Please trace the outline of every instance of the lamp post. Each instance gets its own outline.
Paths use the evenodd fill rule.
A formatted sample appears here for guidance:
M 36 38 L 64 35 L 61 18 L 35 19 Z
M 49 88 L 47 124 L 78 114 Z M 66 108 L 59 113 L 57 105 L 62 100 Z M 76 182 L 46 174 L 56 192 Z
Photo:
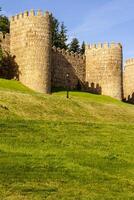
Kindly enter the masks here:
M 69 98 L 69 74 L 67 72 L 66 77 L 66 84 L 67 92 L 67 96 L 65 97 Z

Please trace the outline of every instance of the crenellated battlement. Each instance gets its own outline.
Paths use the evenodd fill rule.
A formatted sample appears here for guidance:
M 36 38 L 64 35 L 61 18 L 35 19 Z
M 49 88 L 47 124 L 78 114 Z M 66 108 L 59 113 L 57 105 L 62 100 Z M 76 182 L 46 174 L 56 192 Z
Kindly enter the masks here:
M 76 89 L 79 84 L 81 88 L 82 86 L 82 82 L 84 85 L 85 79 L 85 56 L 78 53 L 71 52 L 67 50 L 54 47 L 52 47 L 52 85 L 55 87 L 66 87 L 66 75 L 69 74 L 69 78 L 70 88 L 72 89 Z
M 129 58 L 131 59 L 127 59 L 125 62 L 125 66 L 132 65 L 134 65 L 134 58 Z
M 10 34 L 3 35 L 0 31 L 0 45 L 5 52 L 9 52 L 13 55 L 15 55 L 16 61 L 19 67 L 20 74 L 19 79 L 22 83 L 33 89 L 37 91 L 46 93 L 50 93 L 51 89 L 51 84 L 55 87 L 66 87 L 66 75 L 69 74 L 69 82 L 72 89 L 84 88 L 86 82 L 86 92 L 88 87 L 93 86 L 93 92 L 94 90 L 94 85 L 99 86 L 101 93 L 121 100 L 124 92 L 124 97 L 126 98 L 134 93 L 134 72 L 133 68 L 134 64 L 134 58 L 126 60 L 125 65 L 126 67 L 123 73 L 122 65 L 123 61 L 122 46 L 120 43 L 112 42 L 110 43 L 108 42 L 92 44 L 87 44 L 85 50 L 85 55 L 81 55 L 80 53 L 75 53 L 68 50 L 52 47 L 51 15 L 48 11 L 44 12 L 40 10 L 32 10 L 28 11 L 25 11 L 14 16 L 10 17 Z
M 26 11 L 10 18 L 10 35 L 11 33 L 10 48 L 11 54 L 16 56 L 16 61 L 19 67 L 20 72 L 19 79 L 22 83 L 35 90 L 41 92 L 50 93 L 51 89 L 51 53 L 50 55 L 51 49 L 51 23 L 49 11 L 44 13 L 40 10 L 36 12 L 33 10 L 29 11 Z
M 47 11 L 43 13 L 42 10 L 37 10 L 39 11 L 30 10 L 32 11 L 26 11 L 24 12 L 11 17 L 10 20 L 10 22 L 14 22 L 18 20 L 24 19 L 30 17 L 44 17 L 45 18 L 50 16 L 50 13 Z
M 66 55 L 66 56 L 78 59 L 84 60 L 85 62 L 85 55 L 80 54 L 78 53 L 74 53 L 72 50 L 71 52 L 67 50 L 63 49 L 57 48 L 54 46 L 53 45 L 52 49 L 54 52 L 58 52 L 62 54 L 62 55 Z
M 114 97 L 114 98 L 121 99 L 122 97 L 122 81 L 121 77 L 122 63 L 122 47 L 120 43 L 116 43 L 112 42 L 113 43 L 104 42 L 106 43 L 91 44 L 86 46 L 86 53 L 85 51 L 86 59 L 86 80 L 89 84 L 89 85 L 93 83 L 95 84 L 99 84 L 101 86 L 101 90 L 102 94 Z
M 86 49 L 90 49 L 88 50 L 94 49 L 98 49 L 103 48 L 101 49 L 106 48 L 117 48 L 121 49 L 122 47 L 123 46 L 119 43 L 112 42 L 110 43 L 106 42 L 104 43 L 90 44 L 86 45 Z

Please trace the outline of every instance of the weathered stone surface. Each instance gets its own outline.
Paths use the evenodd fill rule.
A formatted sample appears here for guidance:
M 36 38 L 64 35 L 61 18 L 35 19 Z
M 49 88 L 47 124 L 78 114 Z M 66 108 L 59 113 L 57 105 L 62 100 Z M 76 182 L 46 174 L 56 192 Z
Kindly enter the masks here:
M 2 47 L 3 51 L 8 52 L 10 52 L 10 34 L 8 34 L 8 33 L 4 35 L 1 31 L 0 34 L 0 46 Z
M 40 11 L 37 12 L 37 16 L 33 10 L 32 9 L 32 11 L 28 12 L 27 11 L 23 13 L 11 18 L 10 25 L 10 33 L 11 37 L 10 42 L 10 48 L 11 54 L 16 56 L 16 61 L 19 67 L 20 73 L 19 80 L 30 88 L 35 90 L 39 92 L 50 93 L 51 89 L 51 41 L 50 18 L 49 13 L 47 13 L 43 16 L 42 12 Z
M 85 81 L 85 57 L 79 54 L 71 52 L 65 51 L 63 48 L 62 50 L 58 48 L 57 50 L 54 46 L 52 49 L 52 86 L 55 87 L 64 87 L 64 89 L 67 85 L 68 84 L 70 88 L 73 89 L 77 89 L 78 87 L 81 89 L 82 89 L 84 81 Z M 69 78 L 68 79 L 67 81 L 66 75 L 69 74 Z M 67 83 L 67 82 L 69 79 L 69 82 Z
M 124 77 L 123 76 L 124 81 L 123 81 L 124 83 L 124 99 L 126 99 L 126 100 L 134 103 L 134 58 L 130 59 L 129 59 L 125 62 Z
M 51 93 L 51 87 L 66 87 L 68 83 L 71 89 L 77 89 L 86 90 L 86 91 L 110 96 L 115 98 L 120 99 L 124 98 L 132 103 L 134 100 L 134 59 L 130 59 L 126 61 L 125 65 L 125 69 L 124 73 L 122 65 L 123 61 L 122 54 L 122 48 L 121 44 L 112 43 L 110 44 L 106 43 L 102 44 L 101 43 L 97 44 L 87 45 L 86 48 L 85 56 L 75 53 L 66 51 L 62 49 L 51 47 L 51 22 L 50 15 L 47 11 L 44 15 L 40 9 L 36 14 L 34 10 L 29 11 L 31 12 L 26 11 L 10 18 L 10 35 L 8 34 L 4 35 L 0 32 L 0 45 L 4 51 L 11 52 L 12 55 L 15 55 L 17 64 L 18 64 L 20 73 L 19 80 L 30 88 L 35 90 L 39 92 L 47 93 Z M 67 81 L 66 75 L 69 74 L 69 77 Z
M 86 80 L 89 84 L 90 88 L 92 84 L 96 88 L 98 84 L 101 89 L 101 94 L 110 96 L 118 99 L 122 99 L 122 48 L 120 44 L 116 44 L 112 43 L 112 44 L 111 44 L 106 43 L 102 44 L 86 46 Z

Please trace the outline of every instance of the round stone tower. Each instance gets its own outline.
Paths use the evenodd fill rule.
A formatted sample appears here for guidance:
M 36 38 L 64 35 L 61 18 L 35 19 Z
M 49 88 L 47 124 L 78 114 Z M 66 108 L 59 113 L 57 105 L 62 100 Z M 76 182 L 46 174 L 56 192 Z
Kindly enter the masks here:
M 11 18 L 10 23 L 10 48 L 11 54 L 16 56 L 16 63 L 18 64 L 19 70 L 19 79 L 23 84 L 36 91 L 44 93 L 50 93 L 51 91 L 51 22 L 49 13 L 47 12 L 44 14 L 39 10 L 36 15 L 32 9 L 30 12 L 27 11 L 21 14 L 15 16 Z
M 124 99 L 128 100 L 128 102 L 130 98 L 131 99 L 134 94 L 134 58 L 132 58 L 127 60 L 126 60 L 125 64 L 124 77 L 123 81 L 124 85 Z
M 117 44 L 113 43 L 109 44 L 107 43 L 103 43 L 105 44 L 91 45 L 87 45 L 86 48 L 86 83 L 87 81 L 89 85 L 89 89 L 91 87 L 97 88 L 99 87 L 101 91 L 100 93 L 104 95 L 107 95 L 118 99 L 122 99 L 122 92 L 123 88 L 122 81 L 122 48 L 121 44 Z

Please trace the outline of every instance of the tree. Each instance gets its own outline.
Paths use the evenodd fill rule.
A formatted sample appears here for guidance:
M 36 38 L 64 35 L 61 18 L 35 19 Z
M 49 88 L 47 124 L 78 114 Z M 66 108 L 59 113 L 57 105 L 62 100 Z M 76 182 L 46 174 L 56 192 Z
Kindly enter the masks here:
M 52 39 L 52 46 L 59 47 L 59 24 L 60 24 L 58 20 L 54 17 L 53 16 L 52 14 L 51 17 L 51 21 L 52 25 L 51 25 Z
M 15 61 L 15 56 L 10 55 L 8 52 L 4 52 L 4 54 L 3 52 L 0 60 L 0 78 L 11 79 L 15 78 L 16 79 L 18 80 L 19 76 L 19 72 L 17 63 Z
M 67 49 L 68 47 L 66 43 L 68 38 L 67 37 L 67 31 L 66 27 L 62 21 L 59 34 L 59 44 L 60 42 L 59 47 L 62 49 Z
M 69 46 L 69 51 L 71 51 L 75 52 L 80 53 L 80 47 L 79 42 L 77 38 L 73 38 L 72 41 Z
M 80 53 L 83 54 L 85 53 L 85 43 L 84 40 L 81 46 Z
M 3 32 L 4 34 L 9 33 L 9 25 L 10 27 L 9 23 L 9 19 L 5 16 L 1 14 L 0 17 L 0 32 Z M 1 12 L 1 7 L 0 10 Z
M 52 24 L 51 28 L 52 34 L 52 46 L 54 46 L 58 48 L 58 47 L 62 49 L 62 48 L 67 49 L 67 47 L 68 47 L 66 43 L 68 38 L 67 37 L 67 30 L 64 24 L 65 23 L 61 23 L 61 26 L 60 23 L 56 18 L 51 15 L 51 20 Z

